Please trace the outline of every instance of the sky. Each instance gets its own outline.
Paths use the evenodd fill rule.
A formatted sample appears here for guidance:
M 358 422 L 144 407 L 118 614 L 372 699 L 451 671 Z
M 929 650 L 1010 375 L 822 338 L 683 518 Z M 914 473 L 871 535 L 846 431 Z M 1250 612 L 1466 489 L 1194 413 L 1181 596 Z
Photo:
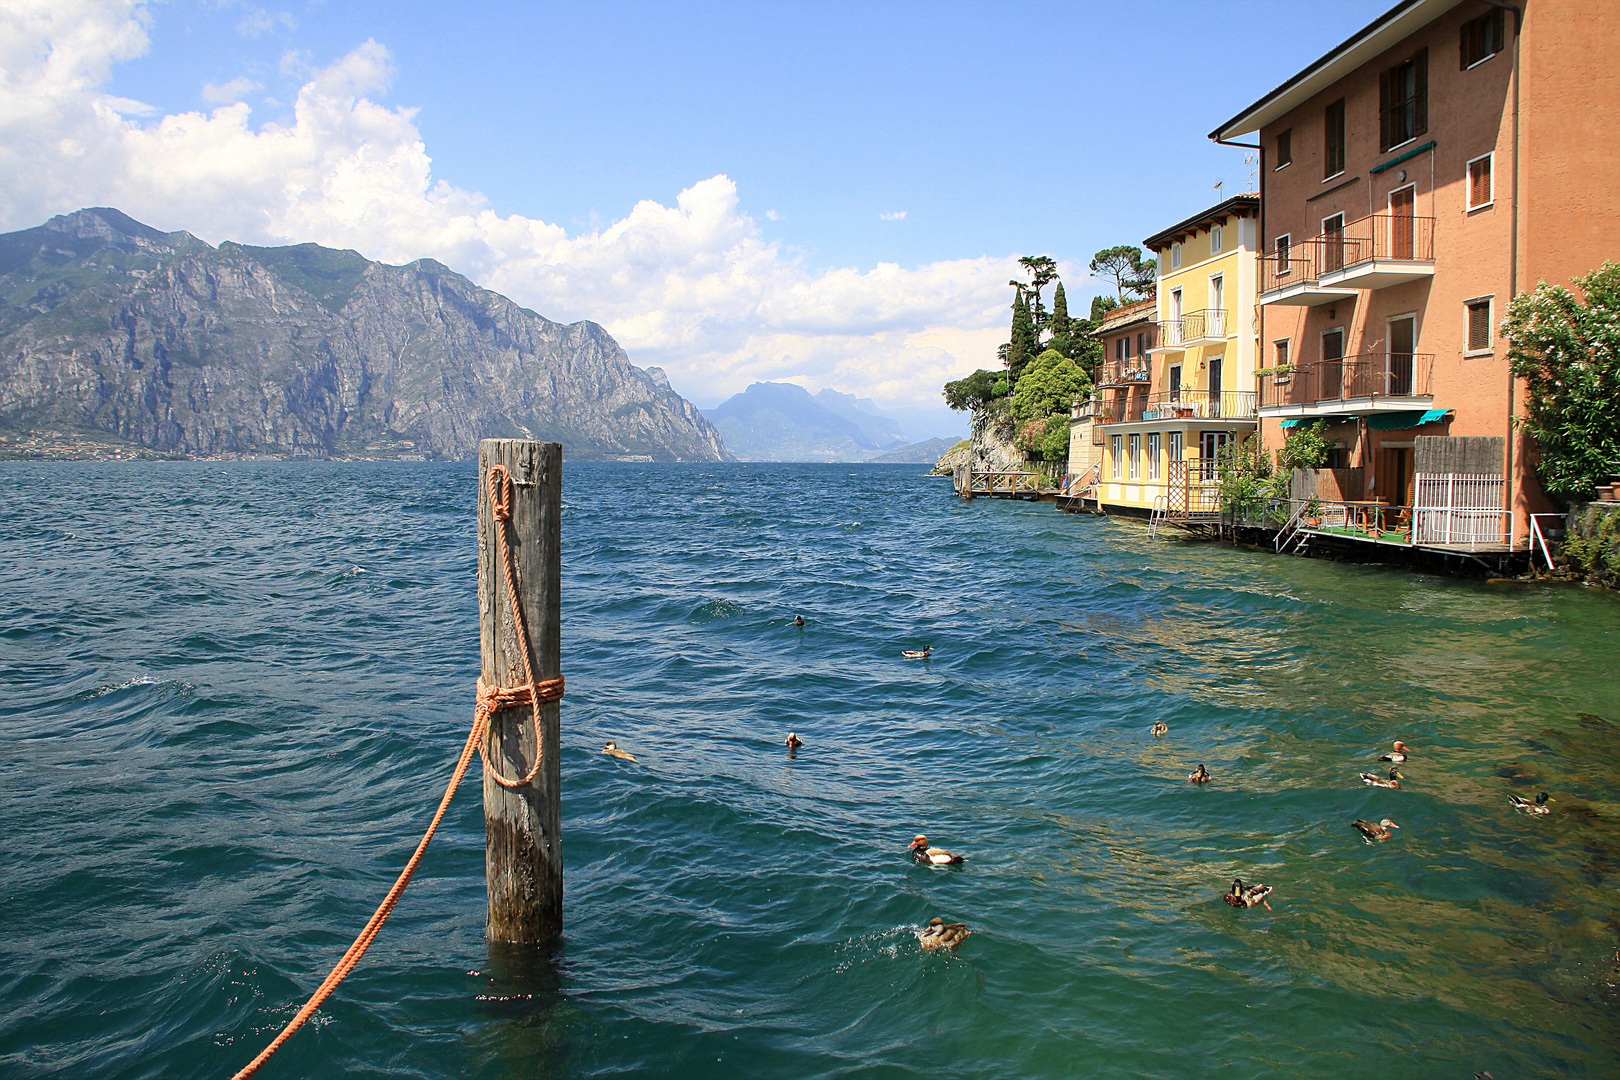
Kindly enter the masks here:
M 0 6 L 0 231 L 27 228 L 79 207 L 110 204 L 155 227 L 256 244 L 319 242 L 397 264 L 429 256 L 553 320 L 601 322 L 639 365 L 664 367 L 675 389 L 706 408 L 758 381 L 788 381 L 870 397 L 887 409 L 938 408 L 942 382 L 997 363 L 1020 254 L 1054 256 L 1074 310 L 1106 288 L 1085 270 L 1096 250 L 1140 239 L 1254 183 L 1245 150 L 1211 144 L 1207 132 L 1383 12 L 1394 0 L 1198 0 L 1194 2 L 686 2 L 496 3 L 5 0 Z

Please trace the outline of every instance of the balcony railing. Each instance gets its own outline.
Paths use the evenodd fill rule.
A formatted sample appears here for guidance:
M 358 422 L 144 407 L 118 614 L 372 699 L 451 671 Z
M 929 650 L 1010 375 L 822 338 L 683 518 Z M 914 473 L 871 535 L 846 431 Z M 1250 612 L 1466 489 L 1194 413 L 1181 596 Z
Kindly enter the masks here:
M 1107 424 L 1157 420 L 1201 419 L 1251 420 L 1256 417 L 1256 394 L 1252 392 L 1232 391 L 1182 390 L 1149 395 L 1133 393 L 1104 401 L 1099 408 L 1098 417 L 1100 423 Z
M 1350 288 L 1381 287 L 1398 281 L 1358 282 L 1358 269 L 1371 274 L 1379 263 L 1433 263 L 1434 219 L 1384 212 L 1366 216 L 1339 229 L 1296 241 L 1285 248 L 1260 258 L 1260 293 L 1265 294 L 1296 286 L 1341 284 Z M 1403 281 L 1411 277 L 1395 273 Z
M 1151 380 L 1151 366 L 1149 358 L 1145 356 L 1138 356 L 1123 360 L 1108 360 L 1103 363 L 1099 386 L 1120 386 L 1146 384 Z
M 1308 405 L 1353 399 L 1402 398 L 1428 398 L 1432 396 L 1433 354 L 1409 353 L 1363 353 L 1301 365 L 1291 374 L 1258 376 L 1259 405 L 1261 409 Z
M 1161 347 L 1180 347 L 1209 339 L 1224 339 L 1227 335 L 1228 316 L 1226 309 L 1202 309 L 1184 313 L 1181 318 L 1162 321 L 1159 325 Z

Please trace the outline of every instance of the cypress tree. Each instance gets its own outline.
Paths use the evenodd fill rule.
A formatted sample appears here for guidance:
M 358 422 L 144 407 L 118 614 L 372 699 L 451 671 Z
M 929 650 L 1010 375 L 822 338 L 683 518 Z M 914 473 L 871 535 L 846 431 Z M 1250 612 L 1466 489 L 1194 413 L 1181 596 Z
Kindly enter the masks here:
M 1036 333 L 1030 311 L 1021 290 L 1014 301 L 1010 345 L 1007 364 L 1011 382 L 1015 383 L 1036 352 Z
M 1065 293 L 1063 285 L 1059 280 L 1054 291 L 1052 312 L 1050 322 L 1052 336 L 1049 347 L 1072 359 L 1073 343 L 1072 339 L 1073 329 L 1068 313 Z

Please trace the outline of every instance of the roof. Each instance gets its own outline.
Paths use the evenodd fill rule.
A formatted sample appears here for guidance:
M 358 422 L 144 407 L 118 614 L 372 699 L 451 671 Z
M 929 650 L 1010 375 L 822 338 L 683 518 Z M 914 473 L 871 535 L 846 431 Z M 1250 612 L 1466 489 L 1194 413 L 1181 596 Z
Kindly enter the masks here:
M 1229 216 L 1245 217 L 1257 213 L 1261 196 L 1257 193 L 1240 193 L 1146 239 L 1144 245 L 1156 251 L 1205 225 L 1214 224 Z
M 1255 131 L 1285 114 L 1454 7 L 1461 0 L 1402 0 L 1388 11 L 1320 58 L 1210 133 L 1209 139 L 1220 140 Z
M 1101 334 L 1115 332 L 1143 321 L 1152 321 L 1156 313 L 1156 298 L 1150 297 L 1145 299 L 1119 306 L 1107 312 L 1099 322 L 1094 333 Z

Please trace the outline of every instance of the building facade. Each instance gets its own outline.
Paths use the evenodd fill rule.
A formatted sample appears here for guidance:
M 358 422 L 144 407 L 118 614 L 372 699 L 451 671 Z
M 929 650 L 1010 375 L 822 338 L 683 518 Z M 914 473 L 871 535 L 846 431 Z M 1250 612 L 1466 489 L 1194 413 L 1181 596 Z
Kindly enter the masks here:
M 1276 449 L 1294 424 L 1327 421 L 1346 501 L 1389 507 L 1408 544 L 1521 543 L 1531 514 L 1549 509 L 1535 480 L 1533 450 L 1512 424 L 1524 390 L 1511 376 L 1500 326 L 1511 298 L 1542 280 L 1562 283 L 1620 255 L 1620 148 L 1620 4 L 1527 0 L 1514 7 L 1477 0 L 1406 0 L 1212 133 L 1220 141 L 1259 134 L 1263 199 L 1259 235 L 1257 412 L 1265 445 Z M 1462 479 L 1467 481 L 1466 506 L 1453 506 Z

